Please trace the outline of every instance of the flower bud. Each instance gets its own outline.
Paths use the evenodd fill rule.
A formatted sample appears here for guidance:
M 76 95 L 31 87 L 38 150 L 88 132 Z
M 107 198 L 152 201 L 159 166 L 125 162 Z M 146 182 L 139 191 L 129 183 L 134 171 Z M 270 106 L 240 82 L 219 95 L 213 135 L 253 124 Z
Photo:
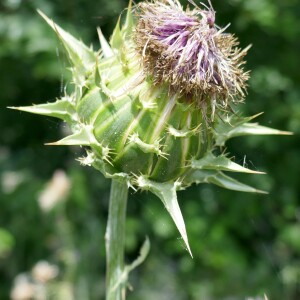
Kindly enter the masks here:
M 101 47 L 100 54 L 87 47 L 41 13 L 44 18 L 57 34 L 70 59 L 74 86 L 74 92 L 53 103 L 42 104 L 18 109 L 30 112 L 59 118 L 68 123 L 73 131 L 72 135 L 49 145 L 80 145 L 88 148 L 86 157 L 79 159 L 83 165 L 91 165 L 102 172 L 106 177 L 126 181 L 130 187 L 150 190 L 160 198 L 173 219 L 184 241 L 188 247 L 187 235 L 182 215 L 177 200 L 176 191 L 185 188 L 193 183 L 212 183 L 228 189 L 249 192 L 262 192 L 230 177 L 223 172 L 236 172 L 257 173 L 233 162 L 224 154 L 216 155 L 215 151 L 216 146 L 223 146 L 228 139 L 237 136 L 259 134 L 282 134 L 283 132 L 251 123 L 251 118 L 243 118 L 232 112 L 231 104 L 243 100 L 248 73 L 242 69 L 247 48 L 243 50 L 237 49 L 237 38 L 215 25 L 215 13 L 212 8 L 204 9 L 197 7 L 184 11 L 177 0 L 154 1 L 139 4 L 133 8 L 129 5 L 124 25 L 120 27 L 119 21 L 108 44 L 100 30 L 98 30 Z

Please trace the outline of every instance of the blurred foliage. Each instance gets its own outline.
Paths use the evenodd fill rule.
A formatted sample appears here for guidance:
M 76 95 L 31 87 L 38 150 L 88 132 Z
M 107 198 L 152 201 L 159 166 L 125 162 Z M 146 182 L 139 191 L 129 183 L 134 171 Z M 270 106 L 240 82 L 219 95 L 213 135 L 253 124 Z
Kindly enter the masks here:
M 146 235 L 151 239 L 151 252 L 145 263 L 131 274 L 130 281 L 134 288 L 128 299 L 176 299 L 263 299 L 265 293 L 271 300 L 300 298 L 300 158 L 299 136 L 300 130 L 300 78 L 299 65 L 300 3 L 296 0 L 226 0 L 212 3 L 217 11 L 217 24 L 221 26 L 231 23 L 230 31 L 236 33 L 243 47 L 254 44 L 249 54 L 247 68 L 252 70 L 246 103 L 237 108 L 248 115 L 265 112 L 258 120 L 261 124 L 295 132 L 293 137 L 278 136 L 241 138 L 229 142 L 228 149 L 238 162 L 269 173 L 261 176 L 240 175 L 239 179 L 258 187 L 270 191 L 268 195 L 245 194 L 221 189 L 208 185 L 196 186 L 178 194 L 186 223 L 194 259 L 190 258 L 173 224 L 160 201 L 150 194 L 131 191 L 128 209 L 126 255 L 128 262 L 134 260 Z M 16 298 L 19 294 L 42 293 L 52 299 L 103 299 L 105 280 L 105 260 L 104 237 L 110 181 L 94 170 L 82 167 L 73 159 L 81 155 L 83 149 L 44 147 L 43 142 L 58 140 L 67 128 L 55 120 L 7 110 L 5 106 L 14 106 L 51 101 L 63 94 L 65 85 L 69 85 L 68 62 L 56 37 L 36 13 L 38 7 L 64 28 L 87 43 L 91 43 L 98 49 L 96 27 L 100 26 L 108 37 L 119 15 L 127 4 L 125 0 L 98 1 L 76 0 L 1 0 L 0 5 L 0 124 L 1 128 L 0 145 L 0 299 Z M 42 196 L 52 183 L 54 194 L 64 188 L 54 180 L 58 170 L 64 170 L 70 184 L 52 206 L 46 210 L 41 204 Z M 33 269 L 43 259 L 58 267 L 58 275 L 54 278 L 37 276 Z

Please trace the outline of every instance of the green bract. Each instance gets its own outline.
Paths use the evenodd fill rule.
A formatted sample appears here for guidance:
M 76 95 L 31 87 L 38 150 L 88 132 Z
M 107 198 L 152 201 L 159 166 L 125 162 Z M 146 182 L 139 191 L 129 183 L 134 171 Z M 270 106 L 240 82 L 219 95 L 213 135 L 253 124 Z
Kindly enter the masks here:
M 184 221 L 177 201 L 176 192 L 194 183 L 212 183 L 227 189 L 248 192 L 262 192 L 230 177 L 222 172 L 260 173 L 248 169 L 235 163 L 223 154 L 218 156 L 214 152 L 215 146 L 222 146 L 229 138 L 245 135 L 268 134 L 283 134 L 283 132 L 251 123 L 252 118 L 243 118 L 225 110 L 218 110 L 218 106 L 214 107 L 214 111 L 207 109 L 206 114 L 213 113 L 215 118 L 208 117 L 208 122 L 199 105 L 187 100 L 187 95 L 176 92 L 171 93 L 168 83 L 153 84 L 153 77 L 145 72 L 134 39 L 136 19 L 129 4 L 125 22 L 121 29 L 119 21 L 108 44 L 99 29 L 99 35 L 101 46 L 101 51 L 94 51 L 65 31 L 44 15 L 40 13 L 57 34 L 70 60 L 74 87 L 74 92 L 52 103 L 17 108 L 24 111 L 59 118 L 68 124 L 74 133 L 50 145 L 78 145 L 87 147 L 87 156 L 79 159 L 82 164 L 92 166 L 102 172 L 106 177 L 124 181 L 134 189 L 150 190 L 161 199 L 174 221 L 189 251 L 188 241 Z

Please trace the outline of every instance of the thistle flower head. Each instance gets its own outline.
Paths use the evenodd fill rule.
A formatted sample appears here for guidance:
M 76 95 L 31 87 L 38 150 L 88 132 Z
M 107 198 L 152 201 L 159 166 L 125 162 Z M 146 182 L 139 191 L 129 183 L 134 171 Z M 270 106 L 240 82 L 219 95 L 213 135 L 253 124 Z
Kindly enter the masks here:
M 248 72 L 243 71 L 243 59 L 248 49 L 241 50 L 237 47 L 239 42 L 232 34 L 224 33 L 225 28 L 221 29 L 215 24 L 215 12 L 212 7 L 202 9 L 196 6 L 191 10 L 184 11 L 178 0 L 162 0 L 151 2 L 143 2 L 138 5 L 138 20 L 134 37 L 146 74 L 152 76 L 155 84 L 168 83 L 172 92 L 183 94 L 196 103 L 204 108 L 209 103 L 226 107 L 229 101 L 235 102 L 243 99 L 245 90 L 245 83 L 248 78 Z
M 125 23 L 121 28 L 118 22 L 109 43 L 98 29 L 101 51 L 96 52 L 82 43 L 41 13 L 60 39 L 70 60 L 74 86 L 74 92 L 61 98 L 57 102 L 17 108 L 24 111 L 59 118 L 69 124 L 74 133 L 50 145 L 78 145 L 87 147 L 87 155 L 79 159 L 82 164 L 92 166 L 103 173 L 106 177 L 127 182 L 128 186 L 151 191 L 160 198 L 174 221 L 188 248 L 188 241 L 183 218 L 177 200 L 176 191 L 185 188 L 194 183 L 212 183 L 227 189 L 248 192 L 260 192 L 259 190 L 239 182 L 223 172 L 235 172 L 260 173 L 248 169 L 233 162 L 223 153 L 216 152 L 216 146 L 223 146 L 228 139 L 242 135 L 265 134 L 280 134 L 285 133 L 250 122 L 253 117 L 243 118 L 226 108 L 230 103 L 242 100 L 248 75 L 242 70 L 244 56 L 247 50 L 237 49 L 238 42 L 234 37 L 215 25 L 215 13 L 212 7 L 203 9 L 196 7 L 184 11 L 178 0 L 156 0 L 139 4 L 133 8 L 129 5 Z

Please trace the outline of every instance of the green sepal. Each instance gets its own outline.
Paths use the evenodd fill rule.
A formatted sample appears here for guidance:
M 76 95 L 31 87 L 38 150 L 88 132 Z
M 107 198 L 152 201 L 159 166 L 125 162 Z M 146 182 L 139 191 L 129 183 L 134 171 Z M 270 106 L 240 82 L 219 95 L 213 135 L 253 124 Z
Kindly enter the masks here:
M 132 32 L 134 26 L 134 22 L 132 10 L 132 0 L 130 0 L 128 5 L 126 17 L 125 22 L 122 28 L 122 33 L 124 34 L 124 38 L 129 37 Z
M 149 190 L 153 193 L 158 197 L 159 197 L 162 202 L 172 218 L 180 233 L 190 255 L 192 255 L 189 244 L 185 225 L 184 221 L 177 199 L 177 194 L 176 192 L 179 187 L 179 182 L 171 182 L 159 183 L 148 179 L 144 176 L 138 176 L 134 181 L 133 185 L 136 185 L 143 190 Z
M 161 144 L 160 146 L 159 140 L 154 141 L 152 144 L 149 144 L 142 141 L 139 137 L 137 133 L 133 133 L 128 139 L 128 144 L 131 144 L 136 146 L 145 153 L 151 153 L 167 158 L 163 155 L 166 155 L 159 149 L 163 146 Z
M 90 145 L 94 139 L 92 132 L 92 127 L 90 126 L 82 126 L 78 131 L 73 134 L 66 137 L 56 142 L 50 143 L 46 143 L 46 145 L 57 146 L 65 145 L 90 146 Z
M 192 159 L 191 162 L 191 168 L 196 169 L 203 170 L 218 170 L 222 171 L 239 172 L 245 173 L 260 174 L 264 174 L 266 173 L 262 172 L 251 170 L 240 165 L 236 163 L 235 163 L 225 156 L 226 155 L 215 156 L 211 153 L 207 153 L 204 157 L 199 160 L 196 160 Z
M 114 56 L 114 53 L 111 48 L 108 42 L 104 36 L 100 28 L 98 26 L 97 30 L 99 39 L 102 52 L 104 58 L 108 58 Z
M 60 100 L 58 100 L 53 103 L 48 103 L 35 105 L 31 106 L 15 107 L 9 107 L 9 108 L 18 110 L 31 113 L 48 116 L 58 118 L 70 124 L 75 123 L 77 121 L 73 119 L 76 114 L 75 110 L 72 104 L 69 99 L 64 98 Z
M 282 131 L 259 125 L 258 123 L 250 123 L 249 121 L 261 114 L 259 114 L 254 116 L 245 118 L 237 117 L 238 116 L 228 117 L 224 119 L 226 120 L 220 119 L 215 126 L 213 132 L 215 139 L 215 144 L 218 146 L 224 146 L 225 142 L 229 139 L 234 137 L 250 135 L 290 135 L 293 133 L 285 131 Z
M 112 35 L 110 39 L 110 44 L 112 48 L 118 51 L 119 51 L 121 46 L 122 46 L 123 42 L 122 33 L 121 34 L 120 23 L 120 16 L 116 25 Z
M 75 69 L 72 73 L 77 72 L 73 75 L 81 76 L 85 76 L 87 72 L 89 72 L 95 62 L 96 58 L 96 54 L 93 50 L 89 48 L 82 42 L 78 40 L 70 34 L 57 25 L 42 12 L 38 10 L 38 12 L 46 21 L 50 26 L 56 33 L 61 41 L 64 47 L 67 52 L 72 65 Z
M 126 180 L 128 187 L 132 187 L 130 181 L 130 176 L 126 173 L 122 172 L 118 172 L 112 165 L 102 159 L 100 159 L 96 156 L 94 152 L 87 150 L 87 155 L 88 156 L 79 158 L 78 161 L 83 165 L 88 166 L 92 166 L 97 170 L 99 171 L 107 178 L 119 180 L 121 181 Z
M 193 136 L 199 133 L 201 129 L 201 124 L 200 124 L 195 127 L 196 128 L 190 129 L 183 129 L 179 130 L 174 128 L 174 127 L 170 125 L 168 128 L 168 132 L 173 136 L 176 138 L 188 138 Z
M 190 185 L 194 183 L 198 184 L 201 183 L 211 183 L 221 187 L 224 188 L 237 191 L 246 192 L 257 193 L 261 193 L 266 194 L 266 192 L 264 191 L 259 190 L 247 185 L 240 182 L 226 175 L 220 171 L 210 170 L 196 170 L 191 174 L 186 176 L 183 180 L 183 184 Z

